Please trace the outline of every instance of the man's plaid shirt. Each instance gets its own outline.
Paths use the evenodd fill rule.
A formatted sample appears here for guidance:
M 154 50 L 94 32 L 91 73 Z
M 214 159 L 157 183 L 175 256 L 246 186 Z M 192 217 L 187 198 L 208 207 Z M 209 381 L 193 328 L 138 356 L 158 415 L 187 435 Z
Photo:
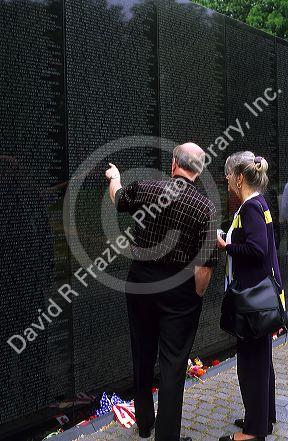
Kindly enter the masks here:
M 197 190 L 195 184 L 187 178 L 180 176 L 175 176 L 167 180 L 155 180 L 135 181 L 124 188 L 117 190 L 115 197 L 115 204 L 118 212 L 129 212 L 135 220 L 133 234 L 134 239 L 131 244 L 131 251 L 135 260 L 143 260 L 178 265 L 182 267 L 192 268 L 196 265 L 201 266 L 214 266 L 217 261 L 216 240 L 217 236 L 216 211 L 214 204 Z

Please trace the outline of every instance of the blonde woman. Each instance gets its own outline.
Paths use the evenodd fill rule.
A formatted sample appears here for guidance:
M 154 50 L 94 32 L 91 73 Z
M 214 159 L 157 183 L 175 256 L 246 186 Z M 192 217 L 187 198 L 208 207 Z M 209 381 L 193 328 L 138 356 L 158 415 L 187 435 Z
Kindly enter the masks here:
M 235 215 L 234 220 L 227 234 L 226 242 L 218 236 L 218 247 L 227 252 L 227 263 L 226 286 L 235 278 L 243 289 L 254 286 L 264 279 L 269 275 L 274 276 L 281 287 L 281 280 L 275 244 L 272 218 L 266 201 L 263 195 L 268 183 L 267 171 L 269 163 L 263 158 L 255 155 L 249 151 L 235 153 L 228 158 L 225 167 L 225 174 L 228 181 L 228 191 L 235 194 L 239 198 L 241 205 Z M 272 358 L 272 339 L 270 334 L 256 340 L 237 340 L 237 371 L 245 412 L 244 419 L 237 419 L 234 424 L 243 430 L 232 435 L 221 437 L 221 441 L 234 440 L 238 441 L 243 440 L 260 441 L 273 432 L 273 425 L 276 421 L 275 398 L 275 379 Z

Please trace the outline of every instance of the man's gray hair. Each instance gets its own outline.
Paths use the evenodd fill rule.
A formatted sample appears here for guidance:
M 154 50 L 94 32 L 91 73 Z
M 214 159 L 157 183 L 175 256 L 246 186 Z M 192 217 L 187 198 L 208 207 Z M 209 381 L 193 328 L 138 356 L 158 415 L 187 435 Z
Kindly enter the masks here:
M 205 163 L 205 154 L 204 152 L 200 154 L 192 153 L 187 152 L 182 146 L 183 145 L 179 145 L 174 148 L 173 153 L 173 157 L 178 166 L 183 169 L 194 173 L 199 173 L 200 175 L 203 171 Z

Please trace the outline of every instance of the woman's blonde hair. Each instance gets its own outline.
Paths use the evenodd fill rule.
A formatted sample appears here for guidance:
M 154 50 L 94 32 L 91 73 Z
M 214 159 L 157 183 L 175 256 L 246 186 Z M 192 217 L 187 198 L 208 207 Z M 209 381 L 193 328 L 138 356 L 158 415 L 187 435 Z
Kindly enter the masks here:
M 269 180 L 267 175 L 268 167 L 268 163 L 265 158 L 259 156 L 255 156 L 254 152 L 248 151 L 242 151 L 233 154 L 227 158 L 225 165 L 225 174 L 233 173 L 236 176 L 243 175 L 248 185 L 252 188 L 259 191 L 259 192 L 264 193 L 267 187 Z

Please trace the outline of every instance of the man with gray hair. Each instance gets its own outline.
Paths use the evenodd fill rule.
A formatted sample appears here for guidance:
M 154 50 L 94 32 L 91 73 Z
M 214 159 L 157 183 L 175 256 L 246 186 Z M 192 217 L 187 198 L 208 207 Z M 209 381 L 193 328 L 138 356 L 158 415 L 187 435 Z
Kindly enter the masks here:
M 202 307 L 203 295 L 209 283 L 216 261 L 215 249 L 216 237 L 215 205 L 197 190 L 194 182 L 204 169 L 205 153 L 198 145 L 189 142 L 174 148 L 171 172 L 172 176 L 169 180 L 135 181 L 122 189 L 120 174 L 116 166 L 111 164 L 105 175 L 110 180 L 109 189 L 111 199 L 119 212 L 129 212 L 135 220 L 131 250 L 133 257 L 126 284 L 126 295 L 131 338 L 134 373 L 134 397 L 136 417 L 140 437 L 148 438 L 155 425 L 155 441 L 169 441 L 190 440 L 190 438 L 180 438 L 183 395 L 187 364 L 197 330 Z M 160 378 L 157 417 L 155 422 L 155 416 L 152 390 L 154 375 L 154 367 L 159 349 Z

